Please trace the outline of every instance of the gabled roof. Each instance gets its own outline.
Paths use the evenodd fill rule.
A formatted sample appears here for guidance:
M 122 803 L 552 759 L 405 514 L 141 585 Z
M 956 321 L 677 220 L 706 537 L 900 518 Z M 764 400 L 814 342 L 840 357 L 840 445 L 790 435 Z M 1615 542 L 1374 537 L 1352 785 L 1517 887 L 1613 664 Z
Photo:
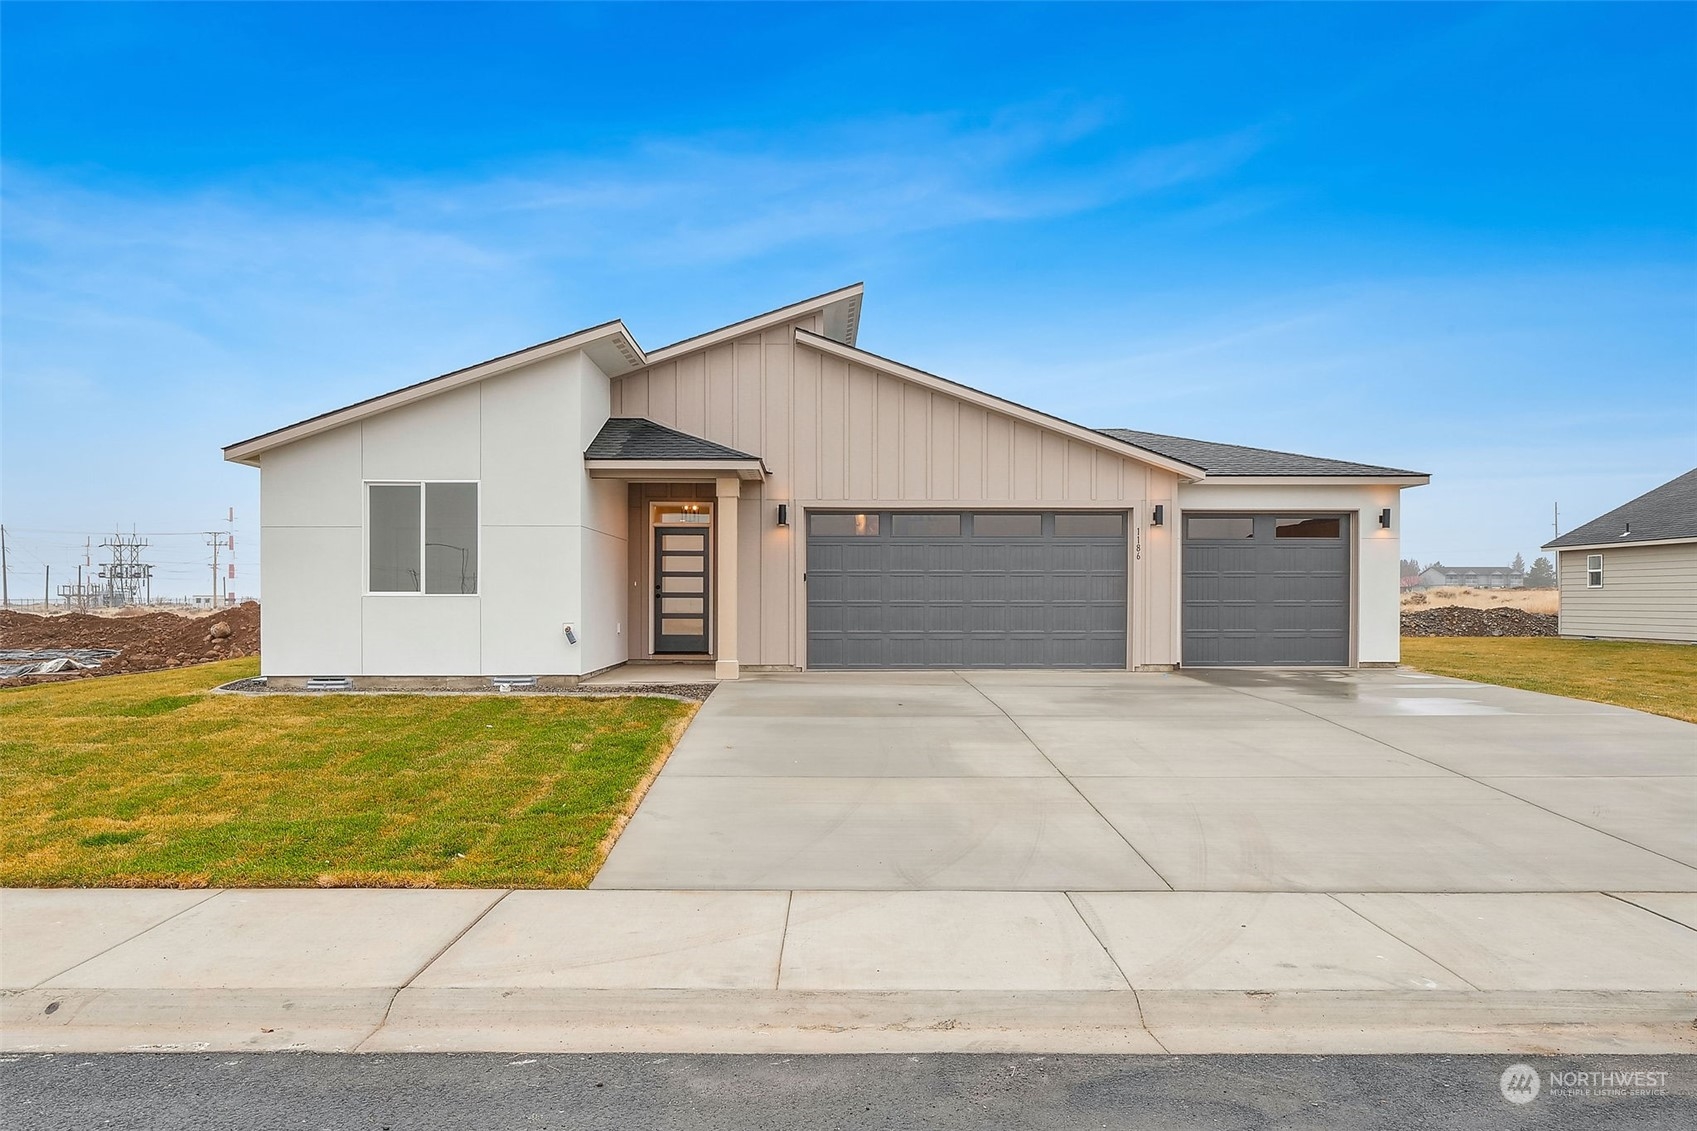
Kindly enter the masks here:
M 379 395 L 228 445 L 222 450 L 225 460 L 252 464 L 262 452 L 482 380 L 554 356 L 582 349 L 608 374 L 631 371 L 647 363 L 646 356 L 620 320 L 613 320 Z
M 644 418 L 630 417 L 613 417 L 608 420 L 583 454 L 585 459 L 646 461 L 755 460 L 760 458 L 669 427 Z
M 794 333 L 797 343 L 950 395 L 973 404 L 1022 420 L 1090 445 L 1124 456 L 1126 446 L 1138 448 L 1136 456 L 1145 463 L 1171 471 L 1186 479 L 1200 480 L 1207 474 L 1201 466 L 1178 457 L 1173 457 L 1074 423 L 870 352 L 837 342 L 797 327 Z
M 339 408 L 226 446 L 223 450 L 225 460 L 251 464 L 265 451 L 557 355 L 582 348 L 608 376 L 620 376 L 669 359 L 819 312 L 828 337 L 851 346 L 856 341 L 864 286 L 857 282 L 646 353 L 620 320 L 603 323 Z
M 795 320 L 816 311 L 824 316 L 824 336 L 852 348 L 857 339 L 864 284 L 857 282 L 756 316 L 661 347 L 648 353 L 646 364 L 657 364 L 685 354 Z
M 1693 469 L 1660 486 L 1545 544 L 1542 549 L 1585 548 L 1651 542 L 1671 542 L 1697 540 L 1697 469 Z
M 1292 477 L 1425 478 L 1428 473 L 1324 458 L 1280 451 L 1206 441 L 1120 428 L 1103 428 L 1099 432 L 1129 444 L 1204 468 L 1210 477 Z

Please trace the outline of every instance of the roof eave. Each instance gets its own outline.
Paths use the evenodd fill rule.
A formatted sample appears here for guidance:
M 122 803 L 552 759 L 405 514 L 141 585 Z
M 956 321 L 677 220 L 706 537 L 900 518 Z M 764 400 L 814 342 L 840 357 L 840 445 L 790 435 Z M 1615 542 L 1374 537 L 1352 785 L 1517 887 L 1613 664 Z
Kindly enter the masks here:
M 1067 436 L 1101 450 L 1135 459 L 1173 473 L 1186 480 L 1201 481 L 1207 477 L 1206 469 L 1182 462 L 1086 427 L 859 348 L 845 345 L 798 327 L 795 331 L 795 342 L 845 360 L 890 373 L 923 386 L 935 389 L 992 411 L 1000 412 Z
M 259 467 L 258 458 L 263 452 L 297 441 L 542 360 L 582 348 L 603 371 L 618 359 L 627 359 L 629 372 L 646 365 L 646 356 L 621 320 L 614 320 L 370 398 L 223 447 L 224 460 Z
M 1214 473 L 1205 482 L 1212 485 L 1336 486 L 1341 485 L 1415 487 L 1430 484 L 1430 475 L 1418 473 L 1394 474 L 1360 473 L 1340 473 L 1324 475 L 1253 475 Z
M 734 474 L 744 481 L 763 481 L 769 473 L 760 459 L 736 460 L 681 459 L 586 459 L 583 464 L 590 478 L 623 480 L 633 482 L 703 481 Z
M 777 326 L 815 312 L 824 312 L 827 329 L 834 328 L 847 339 L 849 349 L 857 338 L 864 282 L 857 283 L 745 319 L 736 323 L 657 348 L 647 355 L 643 368 L 667 361 Z M 829 340 L 839 340 L 829 334 Z
M 1697 544 L 1697 536 L 1684 536 L 1680 537 L 1637 539 L 1619 539 L 1603 541 L 1568 544 L 1562 543 L 1560 539 L 1542 545 L 1539 549 L 1560 551 L 1577 550 L 1591 551 L 1612 549 L 1687 544 Z

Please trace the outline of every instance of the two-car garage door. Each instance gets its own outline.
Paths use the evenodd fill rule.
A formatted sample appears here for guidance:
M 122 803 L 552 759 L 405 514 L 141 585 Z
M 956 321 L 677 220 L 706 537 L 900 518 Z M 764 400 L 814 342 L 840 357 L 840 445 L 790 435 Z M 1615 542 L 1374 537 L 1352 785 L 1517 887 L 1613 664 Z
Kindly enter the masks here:
M 807 540 L 808 667 L 815 668 L 1125 668 L 1127 658 L 1127 538 L 1125 513 L 1040 512 L 882 512 L 808 514 Z

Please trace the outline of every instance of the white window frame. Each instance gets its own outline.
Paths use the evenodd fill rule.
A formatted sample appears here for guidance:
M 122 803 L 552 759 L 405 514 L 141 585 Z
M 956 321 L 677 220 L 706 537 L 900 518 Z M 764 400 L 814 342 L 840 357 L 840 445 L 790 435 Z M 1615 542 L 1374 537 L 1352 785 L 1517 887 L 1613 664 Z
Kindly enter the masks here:
M 1604 555 L 1600 553 L 1586 555 L 1587 589 L 1604 589 Z
M 453 479 L 375 479 L 362 481 L 362 594 L 367 597 L 457 599 L 481 597 L 482 554 L 481 531 L 483 514 L 481 480 Z M 478 581 L 476 590 L 471 593 L 428 593 L 425 573 L 427 566 L 427 526 L 424 515 L 426 487 L 432 484 L 470 484 L 477 488 L 477 522 L 474 530 L 475 544 L 478 554 Z M 416 591 L 380 591 L 370 589 L 370 488 L 374 486 L 416 486 L 420 488 L 420 588 Z

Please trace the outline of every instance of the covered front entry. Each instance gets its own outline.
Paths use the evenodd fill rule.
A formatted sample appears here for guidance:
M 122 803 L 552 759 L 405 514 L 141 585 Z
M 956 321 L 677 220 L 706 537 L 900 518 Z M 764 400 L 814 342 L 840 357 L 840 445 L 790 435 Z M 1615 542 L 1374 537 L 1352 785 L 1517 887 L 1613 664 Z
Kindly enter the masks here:
M 659 654 L 707 654 L 710 650 L 710 590 L 711 532 L 708 514 L 695 504 L 655 508 L 653 583 L 654 653 Z
M 1182 663 L 1186 666 L 1269 666 L 1302 665 L 1342 666 L 1349 664 L 1350 590 L 1349 518 L 1345 515 L 1218 514 L 1189 512 L 1184 516 L 1183 561 Z
M 807 666 L 811 668 L 1125 668 L 1127 660 L 1128 552 L 1125 512 L 983 511 L 909 511 L 841 512 L 813 511 L 807 517 Z

